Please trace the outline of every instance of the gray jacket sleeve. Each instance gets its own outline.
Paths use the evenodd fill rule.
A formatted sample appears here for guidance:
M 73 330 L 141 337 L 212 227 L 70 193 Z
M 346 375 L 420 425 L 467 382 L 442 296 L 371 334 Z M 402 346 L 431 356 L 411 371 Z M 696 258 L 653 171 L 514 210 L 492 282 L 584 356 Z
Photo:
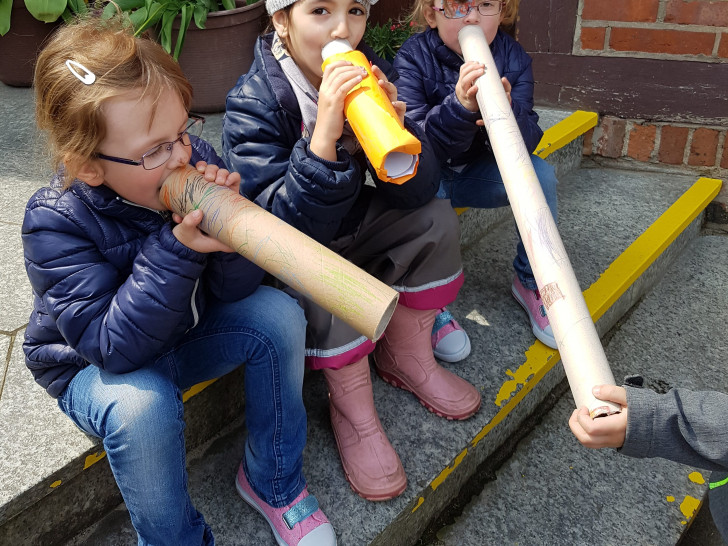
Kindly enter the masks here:
M 626 386 L 627 394 L 628 420 L 625 442 L 620 452 L 625 455 L 640 458 L 659 457 L 692 466 L 709 470 L 728 470 L 728 428 L 725 421 L 728 416 L 728 394 L 710 391 L 695 392 L 684 389 L 674 389 L 665 394 L 658 394 L 650 390 Z

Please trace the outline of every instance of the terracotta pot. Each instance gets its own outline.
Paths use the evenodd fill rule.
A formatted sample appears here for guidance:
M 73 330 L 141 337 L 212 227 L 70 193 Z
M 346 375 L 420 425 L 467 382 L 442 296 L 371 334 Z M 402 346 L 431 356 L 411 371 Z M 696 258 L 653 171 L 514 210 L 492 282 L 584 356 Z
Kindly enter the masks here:
M 59 23 L 46 23 L 36 20 L 27 10 L 23 0 L 13 0 L 10 29 L 4 36 L 0 37 L 0 80 L 8 86 L 23 87 L 28 87 L 32 85 L 35 62 L 42 45 L 49 35 L 57 28 Z
M 236 0 L 237 9 L 209 13 L 204 29 L 198 29 L 193 22 L 188 29 L 182 51 L 179 57 L 179 63 L 194 89 L 192 111 L 201 113 L 224 112 L 226 95 L 235 84 L 238 78 L 249 70 L 253 59 L 253 50 L 256 39 L 263 29 L 266 19 L 265 0 L 260 0 L 252 5 L 245 5 L 245 0 Z M 173 37 L 176 33 L 178 26 L 173 24 Z

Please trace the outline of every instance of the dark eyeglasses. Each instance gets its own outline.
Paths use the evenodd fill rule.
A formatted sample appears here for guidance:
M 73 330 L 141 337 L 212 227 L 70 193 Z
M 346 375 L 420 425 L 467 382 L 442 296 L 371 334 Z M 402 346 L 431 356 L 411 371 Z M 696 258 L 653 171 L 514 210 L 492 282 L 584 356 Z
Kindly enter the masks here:
M 456 0 L 443 0 L 443 8 L 438 8 L 433 6 L 432 9 L 436 11 L 442 12 L 445 17 L 449 19 L 457 19 L 466 17 L 472 10 L 477 8 L 478 12 L 483 16 L 494 16 L 501 13 L 503 1 L 489 1 L 477 2 L 477 0 L 472 0 L 464 2 L 459 2 Z
M 174 145 L 179 142 L 186 146 L 190 146 L 190 135 L 197 137 L 201 136 L 205 120 L 204 117 L 191 114 L 189 116 L 190 122 L 184 131 L 179 134 L 178 138 L 173 141 L 160 144 L 154 148 L 144 153 L 139 161 L 111 156 L 98 153 L 94 155 L 98 158 L 109 161 L 130 165 L 141 166 L 146 170 L 152 170 L 161 166 L 167 162 L 171 156 Z

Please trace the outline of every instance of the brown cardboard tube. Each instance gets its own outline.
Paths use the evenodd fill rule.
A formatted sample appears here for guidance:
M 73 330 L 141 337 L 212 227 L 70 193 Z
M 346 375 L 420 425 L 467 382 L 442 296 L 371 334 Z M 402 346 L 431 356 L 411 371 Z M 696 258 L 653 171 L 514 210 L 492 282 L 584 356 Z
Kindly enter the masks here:
M 202 209 L 204 216 L 199 228 L 220 241 L 348 324 L 363 335 L 374 341 L 381 337 L 396 307 L 398 296 L 396 291 L 345 259 L 252 202 L 226 187 L 207 182 L 197 170 L 190 166 L 177 170 L 165 180 L 160 193 L 161 200 L 169 209 L 183 216 L 195 209 Z

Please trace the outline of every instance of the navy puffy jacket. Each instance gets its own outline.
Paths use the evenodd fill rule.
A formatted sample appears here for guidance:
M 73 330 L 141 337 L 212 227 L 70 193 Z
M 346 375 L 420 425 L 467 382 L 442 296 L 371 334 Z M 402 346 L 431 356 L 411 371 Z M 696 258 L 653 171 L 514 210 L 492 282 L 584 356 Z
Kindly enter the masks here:
M 293 89 L 271 51 L 272 33 L 256 41 L 252 67 L 228 94 L 223 125 L 223 157 L 230 170 L 241 173 L 241 193 L 264 208 L 323 244 L 355 230 L 365 213 L 373 191 L 378 192 L 393 208 L 410 209 L 424 205 L 434 197 L 439 184 L 439 170 L 437 160 L 421 129 L 411 122 L 406 122 L 407 128 L 423 142 L 417 175 L 401 185 L 380 181 L 372 172 L 376 189 L 365 185 L 365 158 L 362 151 L 352 156 L 341 147 L 336 162 L 325 161 L 308 150 L 310 139 L 302 137 L 302 115 Z M 385 73 L 390 81 L 396 80 L 396 74 L 389 63 L 376 57 L 366 45 L 360 44 L 359 49 Z
M 481 117 L 479 112 L 470 112 L 461 105 L 455 95 L 455 89 L 463 59 L 444 44 L 435 29 L 430 29 L 409 38 L 398 51 L 393 64 L 400 76 L 397 82 L 398 98 L 407 104 L 407 117 L 420 124 L 425 130 L 440 161 L 454 166 L 468 163 L 482 156 L 484 152 L 492 153 L 485 128 L 476 126 L 475 121 Z M 543 134 L 538 125 L 538 116 L 533 110 L 534 83 L 530 57 L 518 42 L 499 29 L 490 47 L 499 74 L 508 79 L 512 86 L 511 94 L 513 111 L 528 151 L 533 153 Z
M 49 186 L 36 191 L 27 205 L 22 230 L 25 264 L 33 291 L 33 307 L 23 345 L 27 364 L 35 379 L 52 397 L 58 397 L 77 372 L 91 363 L 113 373 L 129 372 L 150 363 L 177 343 L 188 329 L 195 325 L 210 296 L 229 301 L 241 299 L 255 291 L 263 276 L 262 270 L 237 254 L 217 253 L 201 254 L 183 245 L 173 236 L 169 213 L 156 211 L 127 202 L 105 186 L 92 188 L 78 180 L 65 191 L 57 174 Z M 192 163 L 202 159 L 220 166 L 221 162 L 207 142 L 193 141 Z

